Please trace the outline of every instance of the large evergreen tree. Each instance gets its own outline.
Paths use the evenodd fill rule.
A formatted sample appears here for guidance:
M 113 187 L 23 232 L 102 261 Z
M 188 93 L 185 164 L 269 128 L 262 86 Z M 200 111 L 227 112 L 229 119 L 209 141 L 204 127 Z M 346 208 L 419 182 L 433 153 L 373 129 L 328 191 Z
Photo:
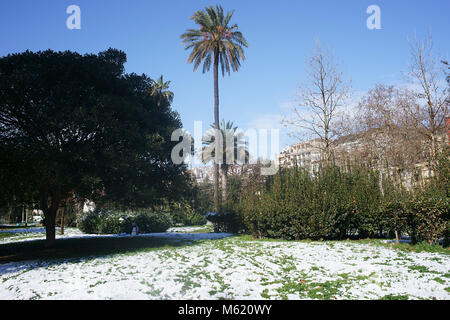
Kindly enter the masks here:
M 19 201 L 36 204 L 45 214 L 47 243 L 50 247 L 55 241 L 55 218 L 58 210 L 71 195 L 100 202 L 107 201 L 128 207 L 140 207 L 154 205 L 169 196 L 176 196 L 182 185 L 184 167 L 175 165 L 169 159 L 174 144 L 170 138 L 173 130 L 182 126 L 178 115 L 170 108 L 170 99 L 164 99 L 164 95 L 154 93 L 155 82 L 145 75 L 124 74 L 125 53 L 114 49 L 110 49 L 97 55 L 47 51 L 34 53 L 29 51 L 19 54 L 9 55 L 0 59 L 0 196 L 4 202 Z

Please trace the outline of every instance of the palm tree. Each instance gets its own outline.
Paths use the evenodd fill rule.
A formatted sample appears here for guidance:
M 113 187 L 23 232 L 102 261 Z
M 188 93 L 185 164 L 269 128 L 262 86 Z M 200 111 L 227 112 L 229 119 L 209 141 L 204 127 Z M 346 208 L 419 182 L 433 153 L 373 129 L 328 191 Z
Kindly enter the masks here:
M 185 50 L 192 50 L 187 63 L 194 63 L 194 70 L 195 72 L 203 61 L 203 73 L 209 71 L 212 63 L 214 74 L 214 115 L 216 134 L 218 134 L 219 126 L 219 91 L 218 82 L 219 64 L 224 77 L 226 71 L 229 75 L 231 70 L 238 71 L 240 67 L 240 61 L 245 59 L 243 47 L 249 47 L 242 33 L 238 31 L 238 25 L 229 25 L 231 19 L 234 13 L 234 10 L 225 15 L 221 6 L 206 7 L 204 11 L 196 11 L 191 18 L 201 28 L 197 29 L 190 29 L 181 35 L 182 42 L 185 46 Z M 214 204 L 216 212 L 218 211 L 219 195 L 218 196 L 219 174 L 219 164 L 216 162 L 214 173 Z
M 220 168 L 222 177 L 222 201 L 227 202 L 228 173 L 230 166 L 238 163 L 245 164 L 249 162 L 249 157 L 248 146 L 242 131 L 238 131 L 238 128 L 233 126 L 233 123 L 228 121 L 222 120 L 219 131 L 221 136 L 222 144 L 222 151 Z M 215 150 L 216 132 L 214 123 L 212 124 L 210 129 L 206 133 L 204 138 L 203 136 L 202 162 L 207 163 L 214 160 L 216 157 Z
M 158 99 L 158 107 L 160 104 L 162 99 L 166 100 L 170 104 L 171 104 L 173 100 L 174 95 L 173 92 L 168 90 L 170 85 L 170 81 L 168 81 L 164 82 L 162 74 L 158 79 L 157 81 L 152 80 L 152 86 L 150 94 L 157 97 Z

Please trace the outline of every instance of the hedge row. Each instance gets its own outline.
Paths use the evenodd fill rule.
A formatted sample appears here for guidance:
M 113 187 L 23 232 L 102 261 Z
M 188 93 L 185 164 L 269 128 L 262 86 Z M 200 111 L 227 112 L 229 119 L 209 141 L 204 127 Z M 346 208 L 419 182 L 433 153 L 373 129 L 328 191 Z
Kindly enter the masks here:
M 407 191 L 385 181 L 380 189 L 378 172 L 362 167 L 343 168 L 333 167 L 324 167 L 314 176 L 309 175 L 303 170 L 299 168 L 285 169 L 269 179 L 264 186 L 249 189 L 240 207 L 242 218 L 242 227 L 255 236 L 290 239 L 335 239 L 377 237 L 398 234 L 408 234 L 413 242 L 424 241 L 435 242 L 441 237 L 448 235 L 449 225 L 449 212 L 450 204 L 447 183 L 437 180 L 420 189 Z

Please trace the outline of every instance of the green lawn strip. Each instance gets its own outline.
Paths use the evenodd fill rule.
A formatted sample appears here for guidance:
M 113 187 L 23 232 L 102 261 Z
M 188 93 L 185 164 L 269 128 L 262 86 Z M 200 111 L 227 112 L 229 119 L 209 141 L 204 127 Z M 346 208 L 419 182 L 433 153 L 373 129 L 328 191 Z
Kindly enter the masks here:
M 18 235 L 15 233 L 0 233 L 0 239 L 3 239 L 13 237 Z
M 438 253 L 446 255 L 450 255 L 450 248 L 444 248 L 438 245 L 431 245 L 424 242 L 413 245 L 406 243 L 401 243 L 397 244 L 390 242 L 386 242 L 385 240 L 375 239 L 365 239 L 361 240 L 347 240 L 343 242 L 366 244 L 378 246 L 395 249 L 404 252 L 416 252 L 418 253 L 423 252 L 434 253 Z
M 439 253 L 447 255 L 450 255 L 450 247 L 444 248 L 439 245 L 431 245 L 425 242 L 420 243 L 413 245 L 406 243 L 401 243 L 397 244 L 380 239 L 372 239 L 350 240 L 321 241 L 313 241 L 308 239 L 304 240 L 290 240 L 270 238 L 256 238 L 249 235 L 241 235 L 236 237 L 241 241 L 262 242 L 270 242 L 293 243 L 305 243 L 313 245 L 327 244 L 329 248 L 334 248 L 334 244 L 361 244 L 378 246 L 395 249 L 399 250 L 403 252 L 418 252 Z M 362 252 L 366 251 L 366 249 L 362 249 Z

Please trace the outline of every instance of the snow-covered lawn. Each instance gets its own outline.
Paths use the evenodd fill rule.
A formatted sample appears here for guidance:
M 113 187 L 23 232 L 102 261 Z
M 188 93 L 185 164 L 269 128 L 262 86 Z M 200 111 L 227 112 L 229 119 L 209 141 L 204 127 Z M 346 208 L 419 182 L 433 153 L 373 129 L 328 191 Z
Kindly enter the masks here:
M 438 253 L 422 253 L 406 252 L 385 246 L 365 244 L 356 242 L 310 242 L 254 241 L 247 237 L 235 237 L 225 234 L 180 233 L 173 230 L 169 233 L 142 235 L 146 237 L 165 237 L 186 241 L 186 245 L 178 247 L 163 247 L 150 250 L 88 258 L 57 259 L 42 261 L 13 262 L 0 265 L 0 299 L 221 299 L 377 299 L 381 298 L 438 299 L 450 299 L 450 256 Z M 69 229 L 65 237 L 83 237 L 79 232 Z M 11 241 L 11 237 L 0 241 L 0 246 L 3 241 Z
M 19 229 L 4 230 L 0 230 L 0 235 L 9 235 L 5 238 L 0 237 L 0 245 L 3 244 L 15 242 L 20 242 L 34 240 L 41 240 L 45 239 L 45 230 L 44 226 L 39 228 Z M 76 228 L 66 228 L 63 236 L 60 233 L 60 228 L 56 228 L 56 238 L 59 239 L 69 238 L 84 237 L 93 237 L 99 235 L 87 235 L 82 232 Z
M 180 233 L 189 233 L 208 232 L 206 231 L 212 232 L 213 227 L 211 226 L 213 225 L 206 225 L 202 226 L 195 226 L 181 227 L 177 227 L 171 228 L 167 231 L 169 232 Z

